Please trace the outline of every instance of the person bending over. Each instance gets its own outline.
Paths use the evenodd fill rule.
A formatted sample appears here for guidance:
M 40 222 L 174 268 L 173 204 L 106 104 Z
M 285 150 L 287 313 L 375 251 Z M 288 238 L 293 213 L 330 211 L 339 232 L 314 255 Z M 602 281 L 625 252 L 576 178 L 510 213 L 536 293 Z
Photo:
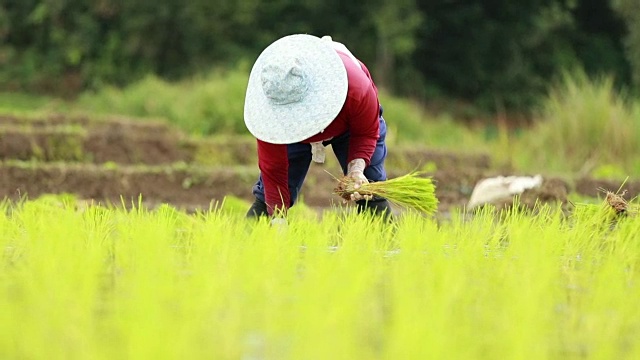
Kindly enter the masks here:
M 327 36 L 321 38 L 306 34 L 294 34 L 278 39 L 263 50 L 252 67 L 248 83 L 244 107 L 244 118 L 246 127 L 257 140 L 258 163 L 260 172 L 259 177 L 252 190 L 255 200 L 247 213 L 247 217 L 284 215 L 289 208 L 294 205 L 308 171 L 311 161 L 324 162 L 324 147 L 330 144 L 340 164 L 344 174 L 354 179 L 357 184 L 386 180 L 385 160 L 387 153 L 385 139 L 387 130 L 376 86 L 366 66 L 360 61 L 342 44 L 334 41 Z M 355 192 L 350 198 L 357 204 L 358 212 L 368 211 L 387 217 L 392 213 L 388 202 L 385 198 L 363 196 Z

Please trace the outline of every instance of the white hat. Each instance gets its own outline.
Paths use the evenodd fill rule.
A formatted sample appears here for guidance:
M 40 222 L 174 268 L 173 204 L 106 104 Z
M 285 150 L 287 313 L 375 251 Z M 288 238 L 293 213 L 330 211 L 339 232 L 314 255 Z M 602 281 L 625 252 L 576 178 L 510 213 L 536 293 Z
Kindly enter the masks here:
M 346 70 L 341 59 L 334 49 L 331 41 L 307 34 L 297 34 L 283 37 L 272 43 L 260 54 L 251 71 L 246 94 L 244 110 L 244 120 L 249 131 L 257 138 L 263 141 L 276 144 L 287 144 L 299 142 L 323 131 L 335 118 L 342 108 L 347 96 L 348 82 Z

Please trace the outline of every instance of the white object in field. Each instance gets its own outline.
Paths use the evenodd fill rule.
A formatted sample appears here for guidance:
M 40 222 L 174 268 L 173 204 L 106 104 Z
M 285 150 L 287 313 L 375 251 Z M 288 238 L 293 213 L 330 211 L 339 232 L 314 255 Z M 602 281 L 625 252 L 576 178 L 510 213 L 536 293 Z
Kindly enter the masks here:
M 508 199 L 515 195 L 522 194 L 525 190 L 539 187 L 542 183 L 542 176 L 538 175 L 532 177 L 528 176 L 501 176 L 483 179 L 477 183 L 471 195 L 467 208 L 470 209 L 485 204 Z
M 280 217 L 275 217 L 270 220 L 270 224 L 271 228 L 275 229 L 278 233 L 283 233 L 287 231 L 288 227 L 288 222 L 286 218 Z

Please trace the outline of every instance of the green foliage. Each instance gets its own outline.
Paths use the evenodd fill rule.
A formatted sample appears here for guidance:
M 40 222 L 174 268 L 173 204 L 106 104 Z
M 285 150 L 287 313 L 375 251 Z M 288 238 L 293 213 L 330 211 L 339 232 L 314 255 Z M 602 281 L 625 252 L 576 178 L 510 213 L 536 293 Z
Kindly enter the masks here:
M 638 120 L 637 103 L 631 103 L 615 89 L 613 78 L 605 77 L 594 80 L 589 79 L 583 72 L 565 73 L 562 82 L 554 87 L 544 102 L 538 123 L 532 131 L 522 138 L 514 160 L 524 168 L 530 166 L 547 170 L 581 171 L 586 174 L 596 167 L 608 164 L 618 164 L 629 172 L 638 165 L 638 149 L 640 149 L 640 124 Z
M 400 216 L 394 227 L 366 217 L 326 210 L 321 218 L 292 215 L 287 229 L 270 227 L 267 221 L 248 222 L 242 215 L 224 207 L 192 216 L 165 204 L 154 210 L 138 206 L 128 209 L 92 205 L 82 206 L 74 199 L 46 198 L 17 204 L 0 203 L 0 322 L 0 348 L 5 359 L 249 359 L 403 359 L 407 358 L 468 359 L 572 358 L 601 359 L 639 358 L 640 315 L 635 301 L 640 295 L 638 264 L 640 218 L 631 215 L 612 223 L 601 207 L 579 206 L 569 218 L 556 208 L 541 207 L 534 216 L 507 210 L 498 216 L 486 210 L 471 217 L 456 212 L 448 222 L 414 215 Z
M 224 67 L 241 59 L 252 62 L 264 47 L 279 37 L 293 33 L 327 34 L 344 43 L 370 67 L 380 86 L 399 94 L 425 101 L 443 97 L 461 99 L 483 110 L 495 111 L 504 108 L 527 111 L 543 94 L 548 81 L 564 68 L 582 65 L 589 74 L 612 73 L 620 84 L 625 85 L 629 82 L 629 61 L 637 68 L 639 48 L 635 2 L 631 0 L 612 0 L 604 2 L 581 0 L 541 0 L 522 2 L 472 0 L 460 4 L 409 0 L 356 2 L 333 0 L 286 1 L 174 0 L 100 0 L 8 0 L 0 4 L 0 90 L 24 89 L 73 97 L 85 89 L 99 90 L 106 86 L 125 86 L 152 74 L 165 81 L 187 78 L 216 66 Z M 621 42 L 625 33 L 624 22 L 611 11 L 610 1 L 625 16 L 628 32 L 626 44 L 628 59 L 624 58 Z
M 616 164 L 604 164 L 594 168 L 591 175 L 595 178 L 604 179 L 624 179 L 627 175 L 626 171 L 620 166 Z
M 120 114 L 129 116 L 153 118 L 163 118 L 191 134 L 200 135 L 238 134 L 249 135 L 243 120 L 244 99 L 249 71 L 247 63 L 241 63 L 233 69 L 226 71 L 215 71 L 203 76 L 198 76 L 177 82 L 167 82 L 152 75 L 125 88 L 108 87 L 98 92 L 86 92 L 71 106 L 80 110 L 108 114 Z M 388 140 L 389 144 L 412 143 L 419 143 L 430 146 L 438 146 L 457 148 L 462 143 L 479 145 L 482 141 L 471 130 L 457 123 L 448 115 L 431 115 L 416 103 L 408 99 L 401 99 L 381 89 L 380 96 L 388 129 Z M 200 155 L 206 157 L 210 156 L 204 152 Z
M 572 12 L 575 19 L 575 33 L 572 46 L 582 66 L 590 76 L 613 76 L 617 87 L 631 85 L 631 71 L 628 59 L 625 57 L 623 40 L 628 31 L 624 21 L 612 8 L 612 0 L 608 1 L 581 1 L 577 2 Z
M 5 88 L 25 88 L 74 94 L 87 87 L 97 88 L 107 84 L 123 85 L 152 72 L 171 79 L 186 75 L 218 61 L 227 61 L 246 51 L 241 47 L 243 34 L 250 33 L 257 1 L 216 1 L 196 0 L 186 3 L 177 0 L 151 1 L 144 0 L 130 1 L 107 0 L 96 2 L 84 0 L 65 0 L 55 1 L 39 0 L 13 1 L 0 12 L 0 18 L 8 19 L 6 29 L 0 29 L 0 37 L 5 45 L 0 48 L 0 78 Z
M 633 69 L 633 80 L 636 87 L 640 87 L 640 2 L 633 0 L 612 0 L 612 5 L 617 11 L 620 16 L 625 19 L 626 27 L 626 35 L 624 39 L 626 54 Z
M 229 71 L 214 71 L 202 76 L 197 76 L 173 83 L 151 75 L 121 90 L 115 87 L 107 87 L 95 93 L 91 92 L 84 93 L 78 101 L 79 106 L 84 109 L 101 113 L 122 114 L 141 117 L 166 119 L 189 133 L 206 135 L 226 133 L 247 134 L 243 119 L 244 99 L 249 72 L 247 64 L 241 64 Z
M 564 40 L 555 30 L 564 26 L 564 17 L 559 17 L 556 23 L 551 23 L 556 19 L 548 16 L 547 6 L 564 2 L 543 1 L 515 2 L 506 0 L 490 2 L 476 0 L 448 6 L 435 2 L 421 2 L 421 9 L 427 16 L 425 27 L 421 28 L 420 36 L 423 40 L 414 59 L 428 83 L 434 83 L 447 96 L 463 98 L 475 103 L 486 109 L 494 109 L 505 106 L 509 108 L 526 108 L 535 103 L 536 97 L 544 91 L 546 81 L 555 68 L 565 64 L 551 64 L 552 60 L 563 57 L 558 54 L 564 51 L 556 42 Z M 563 5 L 558 5 L 556 12 L 567 12 Z
M 376 82 L 382 87 L 394 88 L 405 87 L 400 85 L 403 79 L 398 79 L 396 73 L 400 62 L 409 60 L 418 45 L 417 30 L 421 25 L 423 20 L 423 15 L 418 11 L 415 0 L 402 0 L 398 1 L 384 1 L 371 12 L 377 35 L 375 66 Z
M 418 103 L 410 99 L 395 96 L 386 91 L 380 90 L 380 101 L 384 109 L 383 117 L 385 118 L 388 129 L 387 142 L 392 145 L 398 145 L 411 143 L 453 149 L 459 149 L 462 143 L 470 147 L 482 147 L 484 142 L 473 129 L 464 125 L 445 112 L 434 114 L 428 111 Z
M 245 215 L 248 208 L 252 205 L 247 201 L 234 196 L 229 195 L 225 197 L 221 203 L 217 203 L 212 205 L 212 209 L 216 209 L 232 215 Z
M 489 2 L 477 0 L 447 5 L 436 2 L 421 2 L 420 9 L 427 17 L 418 34 L 422 40 L 413 58 L 424 79 L 426 86 L 434 85 L 443 95 L 466 99 L 483 108 L 495 111 L 503 108 L 520 110 L 528 109 L 537 104 L 546 89 L 548 82 L 562 70 L 582 65 L 591 74 L 614 73 L 622 84 L 628 84 L 628 67 L 620 46 L 623 23 L 615 17 L 607 2 L 581 1 L 538 1 L 516 2 L 506 0 Z M 596 8 L 592 4 L 602 4 Z
M 27 112 L 32 112 L 37 109 L 41 110 L 50 109 L 62 110 L 62 102 L 57 100 L 53 97 L 32 94 L 21 92 L 0 92 L 0 110 L 6 114 L 17 114 Z

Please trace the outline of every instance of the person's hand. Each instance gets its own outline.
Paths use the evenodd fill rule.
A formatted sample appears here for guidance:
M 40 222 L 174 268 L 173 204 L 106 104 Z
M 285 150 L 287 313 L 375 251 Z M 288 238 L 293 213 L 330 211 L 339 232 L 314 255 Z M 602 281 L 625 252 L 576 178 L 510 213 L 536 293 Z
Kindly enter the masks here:
M 348 164 L 347 169 L 347 176 L 351 177 L 354 181 L 354 189 L 358 189 L 363 185 L 369 183 L 368 179 L 364 176 L 365 162 L 363 159 L 358 158 L 353 160 Z M 371 200 L 373 195 L 363 195 L 356 191 L 349 196 L 352 201 L 367 200 Z

